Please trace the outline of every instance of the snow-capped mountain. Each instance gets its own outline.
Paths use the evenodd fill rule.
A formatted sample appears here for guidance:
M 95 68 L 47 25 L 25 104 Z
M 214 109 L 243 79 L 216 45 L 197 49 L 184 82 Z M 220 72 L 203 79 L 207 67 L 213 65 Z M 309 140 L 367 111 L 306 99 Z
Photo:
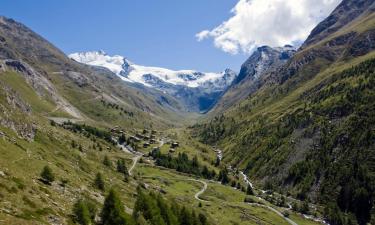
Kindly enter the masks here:
M 237 84 L 244 80 L 245 78 L 253 80 L 257 80 L 259 78 L 268 71 L 279 66 L 283 64 L 288 60 L 295 54 L 296 50 L 293 46 L 287 45 L 283 47 L 277 47 L 273 48 L 268 46 L 263 46 L 256 49 L 248 59 L 244 62 L 242 66 L 239 74 L 234 83 Z
M 181 85 L 193 88 L 196 88 L 202 86 L 208 86 L 215 85 L 216 88 L 226 88 L 232 82 L 236 75 L 234 72 L 228 69 L 226 71 L 219 73 L 205 73 L 192 70 L 180 70 L 176 71 L 164 68 L 156 67 L 151 67 L 139 65 L 133 63 L 124 57 L 118 55 L 110 56 L 102 51 L 90 51 L 92 52 L 76 53 L 70 54 L 69 57 L 79 62 L 90 65 L 103 67 L 107 68 L 119 76 L 124 80 L 130 82 L 135 82 L 143 84 L 150 87 L 154 87 L 155 82 L 165 82 L 174 85 Z
M 210 73 L 200 72 L 193 70 L 172 70 L 164 68 L 143 66 L 133 63 L 126 58 L 118 55 L 111 56 L 102 51 L 89 51 L 91 52 L 76 53 L 70 54 L 69 57 L 74 60 L 88 65 L 104 67 L 110 70 L 122 79 L 127 82 L 143 84 L 148 87 L 156 89 L 172 95 L 185 101 L 189 108 L 198 106 L 199 111 L 206 111 L 229 86 L 230 86 L 237 75 L 233 70 L 227 69 L 220 73 Z

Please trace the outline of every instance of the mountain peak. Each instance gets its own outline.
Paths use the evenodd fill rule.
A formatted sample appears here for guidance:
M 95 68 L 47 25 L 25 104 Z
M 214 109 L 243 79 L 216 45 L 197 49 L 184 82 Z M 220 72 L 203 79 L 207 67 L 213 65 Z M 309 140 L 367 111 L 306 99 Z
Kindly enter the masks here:
M 228 69 L 221 73 L 215 73 L 209 72 L 209 73 L 192 70 L 179 70 L 177 71 L 159 67 L 150 67 L 138 65 L 133 63 L 124 57 L 119 55 L 110 56 L 101 50 L 99 51 L 91 51 L 87 52 L 70 54 L 69 57 L 79 62 L 94 66 L 99 66 L 107 68 L 126 81 L 140 83 L 146 86 L 152 87 L 153 86 L 150 82 L 150 75 L 158 79 L 152 79 L 153 81 L 157 80 L 173 85 L 177 85 L 186 86 L 192 88 L 196 88 L 205 85 L 206 82 L 214 83 L 221 79 L 226 75 L 226 81 L 229 74 L 232 81 L 236 75 L 232 70 Z M 225 89 L 226 85 L 219 88 Z
M 90 51 L 92 52 L 76 53 L 70 54 L 69 57 L 81 63 L 107 68 L 114 73 L 124 81 L 134 83 L 141 84 L 147 87 L 155 89 L 171 95 L 185 102 L 188 108 L 194 108 L 194 110 L 204 111 L 208 110 L 221 94 L 226 91 L 238 74 L 230 69 L 218 73 L 214 72 L 201 72 L 193 70 L 173 70 L 165 68 L 144 66 L 133 63 L 124 57 L 119 55 L 110 56 L 103 51 Z
M 241 70 L 234 83 L 235 84 L 239 83 L 247 77 L 254 80 L 262 76 L 262 74 L 270 69 L 278 66 L 284 63 L 293 56 L 296 51 L 294 47 L 290 45 L 286 45 L 283 47 L 279 47 L 273 48 L 269 46 L 264 46 L 258 47 L 256 51 L 254 51 L 252 55 L 248 58 L 242 66 Z

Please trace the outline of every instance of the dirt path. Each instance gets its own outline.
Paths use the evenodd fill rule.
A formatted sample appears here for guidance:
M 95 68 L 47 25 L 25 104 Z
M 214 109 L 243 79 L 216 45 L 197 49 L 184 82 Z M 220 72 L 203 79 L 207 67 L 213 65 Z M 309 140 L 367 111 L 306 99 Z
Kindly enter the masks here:
M 189 179 L 190 181 L 194 181 L 199 182 L 203 184 L 203 188 L 195 194 L 194 198 L 195 196 L 195 200 L 196 199 L 203 202 L 209 202 L 198 197 L 201 195 L 206 191 L 208 186 L 206 182 L 201 180 Z
M 136 156 L 132 158 L 133 162 L 132 166 L 130 167 L 128 171 L 129 175 L 132 175 L 132 171 L 135 167 L 138 161 L 141 157 L 141 155 L 136 155 Z
M 299 225 L 290 219 L 286 217 L 279 211 L 274 208 L 273 208 L 270 206 L 260 204 L 256 203 L 247 203 L 250 205 L 266 208 L 274 212 L 285 220 L 289 223 L 293 225 Z

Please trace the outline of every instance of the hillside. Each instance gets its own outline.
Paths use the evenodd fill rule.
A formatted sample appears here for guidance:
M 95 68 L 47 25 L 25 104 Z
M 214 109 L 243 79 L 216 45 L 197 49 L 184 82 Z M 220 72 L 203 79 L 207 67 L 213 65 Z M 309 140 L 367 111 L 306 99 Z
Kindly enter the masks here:
M 231 108 L 235 104 L 240 102 L 246 98 L 250 94 L 255 92 L 260 86 L 265 75 L 276 69 L 286 63 L 294 54 L 296 50 L 291 46 L 287 46 L 276 48 L 272 48 L 268 46 L 263 46 L 254 51 L 250 57 L 244 62 L 241 68 L 240 72 L 236 78 L 232 83 L 228 89 L 218 101 L 212 110 L 208 113 L 211 117 Z
M 68 56 L 78 62 L 90 65 L 103 67 L 110 70 L 114 73 L 126 83 L 142 85 L 168 94 L 176 98 L 188 111 L 199 112 L 205 112 L 211 109 L 219 98 L 229 87 L 237 75 L 234 71 L 227 69 L 220 73 L 207 73 L 190 70 L 182 70 L 176 71 L 164 68 L 143 66 L 130 62 L 127 58 L 118 55 L 110 56 L 102 51 L 94 52 L 74 53 Z
M 143 87 L 123 83 L 121 79 L 107 69 L 92 67 L 78 63 L 70 59 L 58 49 L 23 25 L 5 17 L 0 17 L 0 32 L 1 36 L 0 57 L 3 70 L 11 70 L 19 72 L 24 75 L 27 81 L 37 92 L 41 99 L 49 102 L 49 108 L 40 109 L 48 116 L 53 117 L 65 116 L 78 119 L 87 119 L 101 123 L 106 126 L 122 125 L 143 127 L 144 126 L 167 126 L 181 122 L 178 115 L 186 112 L 185 108 L 179 104 L 175 98 L 161 92 Z
M 209 146 L 194 140 L 184 128 L 177 128 L 190 121 L 197 115 L 185 112 L 173 97 L 152 89 L 134 84 L 125 84 L 116 75 L 104 68 L 84 65 L 69 59 L 60 50 L 20 23 L 1 16 L 0 24 L 0 224 L 48 224 L 59 225 L 63 224 L 154 225 L 183 225 L 244 224 L 248 225 L 263 224 L 296 224 L 317 225 L 318 223 L 302 214 L 286 208 L 288 204 L 300 204 L 300 202 L 280 196 L 262 196 L 262 192 L 249 187 L 249 182 L 236 171 L 227 171 L 226 165 L 217 161 L 218 153 Z M 322 214 L 319 210 L 315 210 L 318 217 Z M 283 204 L 275 204 L 283 199 Z M 259 193 L 258 198 L 252 195 Z
M 245 171 L 260 186 L 312 202 L 325 204 L 326 208 L 325 214 L 331 224 L 351 224 L 356 222 L 364 224 L 374 217 L 373 206 L 375 165 L 374 144 L 374 74 L 375 24 L 374 1 L 358 1 L 344 0 L 331 15 L 314 29 L 308 39 L 290 60 L 275 70 L 263 75 L 263 79 L 258 84 L 258 90 L 234 107 L 227 110 L 222 114 L 218 114 L 210 121 L 193 127 L 194 132 L 198 132 L 197 138 L 207 143 L 220 146 L 224 152 L 224 161 Z

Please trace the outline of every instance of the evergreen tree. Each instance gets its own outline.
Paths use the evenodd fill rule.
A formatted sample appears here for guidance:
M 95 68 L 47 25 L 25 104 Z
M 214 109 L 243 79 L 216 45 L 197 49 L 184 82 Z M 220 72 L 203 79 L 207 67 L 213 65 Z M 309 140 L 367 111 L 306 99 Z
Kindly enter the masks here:
M 369 220 L 370 222 L 371 216 L 370 211 L 373 206 L 370 194 L 369 193 L 365 188 L 360 188 L 355 191 L 354 200 L 355 209 L 355 213 L 357 220 L 360 225 L 365 225 Z
M 94 186 L 98 189 L 104 191 L 105 189 L 105 184 L 101 173 L 97 173 L 96 176 L 94 183 Z
M 181 225 L 192 225 L 193 223 L 192 217 L 188 210 L 184 207 L 181 209 L 179 223 Z
M 79 200 L 74 204 L 73 209 L 74 220 L 78 223 L 82 225 L 87 225 L 91 224 L 92 220 L 91 222 L 90 212 L 88 207 L 83 200 Z
M 105 200 L 103 208 L 101 214 L 101 221 L 103 225 L 125 225 L 130 224 L 127 219 L 125 215 L 124 206 L 119 197 L 117 193 L 112 189 L 111 189 Z
M 308 201 L 305 200 L 302 204 L 300 208 L 300 211 L 305 214 L 307 214 L 309 211 L 309 206 Z
M 195 155 L 192 160 L 192 165 L 194 168 L 198 168 L 199 166 L 198 157 Z
M 218 167 L 220 164 L 220 158 L 218 157 L 216 158 L 215 167 Z
M 128 176 L 129 175 L 128 170 L 126 166 L 125 160 L 123 159 L 119 159 L 117 162 L 117 171 L 121 173 L 123 173 L 123 174 Z
M 72 148 L 76 148 L 77 146 L 76 142 L 73 140 L 72 139 L 71 146 Z
M 329 224 L 334 225 L 341 225 L 345 224 L 345 220 L 338 206 L 335 204 L 330 203 L 330 204 L 327 205 L 324 211 L 324 215 L 327 219 L 329 223 Z
M 41 178 L 48 183 L 50 183 L 54 181 L 55 179 L 55 177 L 52 171 L 49 166 L 45 166 L 42 171 L 41 174 Z
M 208 224 L 206 216 L 200 213 L 198 217 L 199 217 L 200 224 L 203 225 L 208 225 Z
M 220 171 L 219 175 L 218 180 L 221 181 L 222 184 L 228 184 L 230 181 L 228 175 L 228 171 L 225 169 L 224 169 Z
M 254 195 L 254 192 L 250 184 L 248 184 L 246 192 L 247 195 Z
M 110 160 L 106 154 L 103 160 L 103 164 L 108 167 L 112 167 L 112 164 Z

